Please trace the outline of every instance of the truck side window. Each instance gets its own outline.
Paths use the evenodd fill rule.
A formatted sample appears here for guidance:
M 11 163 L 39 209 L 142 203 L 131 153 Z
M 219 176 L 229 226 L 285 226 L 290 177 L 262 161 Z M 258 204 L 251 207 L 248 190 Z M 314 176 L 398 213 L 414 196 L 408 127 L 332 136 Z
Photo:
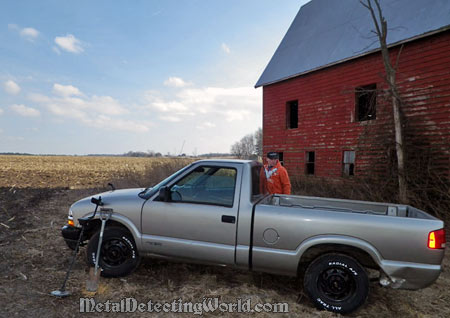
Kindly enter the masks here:
M 193 203 L 217 205 L 229 207 L 233 207 L 233 203 L 235 188 L 237 171 L 233 168 L 217 167 L 202 167 L 196 169 L 177 182 L 176 184 L 171 187 L 171 194 L 172 202 L 178 202 Z

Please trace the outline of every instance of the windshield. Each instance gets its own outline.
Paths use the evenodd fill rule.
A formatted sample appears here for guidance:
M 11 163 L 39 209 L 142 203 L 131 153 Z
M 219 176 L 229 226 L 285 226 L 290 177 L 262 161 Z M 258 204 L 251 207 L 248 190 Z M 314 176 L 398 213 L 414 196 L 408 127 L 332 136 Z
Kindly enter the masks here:
M 146 189 L 138 195 L 142 198 L 148 199 L 149 198 L 159 191 L 159 188 L 167 184 L 190 167 L 193 164 L 189 164 L 189 165 L 176 172 L 160 182 L 154 186 Z

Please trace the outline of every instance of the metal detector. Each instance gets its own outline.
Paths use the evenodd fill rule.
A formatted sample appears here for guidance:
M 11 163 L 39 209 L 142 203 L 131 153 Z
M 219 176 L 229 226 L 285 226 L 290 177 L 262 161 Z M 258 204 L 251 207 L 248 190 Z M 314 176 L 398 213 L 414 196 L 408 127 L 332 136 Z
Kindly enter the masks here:
M 51 292 L 51 295 L 56 297 L 63 298 L 69 296 L 71 293 L 65 289 L 71 271 L 76 259 L 81 241 L 82 241 L 83 237 L 84 230 L 88 227 L 89 223 L 95 216 L 97 212 L 98 207 L 103 205 L 103 203 L 100 195 L 98 199 L 93 197 L 90 201 L 96 205 L 94 212 L 92 216 L 86 218 L 82 218 L 78 219 L 79 224 L 81 225 L 81 229 L 80 233 L 73 255 L 72 259 L 70 263 L 64 280 L 62 285 L 60 289 Z

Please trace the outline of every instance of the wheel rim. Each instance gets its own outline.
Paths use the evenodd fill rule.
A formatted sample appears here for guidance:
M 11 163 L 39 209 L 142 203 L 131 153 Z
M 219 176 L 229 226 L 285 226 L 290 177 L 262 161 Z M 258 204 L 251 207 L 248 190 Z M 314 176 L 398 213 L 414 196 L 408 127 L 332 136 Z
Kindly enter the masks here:
M 330 300 L 337 302 L 341 302 L 345 301 L 353 295 L 356 289 L 356 284 L 355 280 L 353 276 L 348 270 L 338 267 L 332 267 L 322 272 L 319 276 L 317 284 L 319 291 L 324 295 Z
M 109 267 L 114 267 L 119 266 L 123 264 L 132 258 L 132 250 L 127 242 L 121 239 L 112 239 L 103 243 L 101 250 L 101 255 L 100 255 L 104 265 L 106 265 Z

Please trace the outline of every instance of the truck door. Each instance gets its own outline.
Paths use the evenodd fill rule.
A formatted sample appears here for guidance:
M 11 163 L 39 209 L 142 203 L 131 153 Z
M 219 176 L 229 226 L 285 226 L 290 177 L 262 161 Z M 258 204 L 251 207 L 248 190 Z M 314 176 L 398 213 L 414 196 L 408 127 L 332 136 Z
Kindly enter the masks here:
M 167 202 L 158 200 L 158 195 L 148 200 L 143 207 L 142 218 L 143 247 L 147 252 L 179 258 L 190 259 L 220 264 L 234 264 L 235 258 L 236 233 L 239 203 L 239 198 L 243 166 L 239 164 L 228 163 L 224 164 L 207 163 L 203 164 L 199 163 L 169 185 L 171 199 Z

